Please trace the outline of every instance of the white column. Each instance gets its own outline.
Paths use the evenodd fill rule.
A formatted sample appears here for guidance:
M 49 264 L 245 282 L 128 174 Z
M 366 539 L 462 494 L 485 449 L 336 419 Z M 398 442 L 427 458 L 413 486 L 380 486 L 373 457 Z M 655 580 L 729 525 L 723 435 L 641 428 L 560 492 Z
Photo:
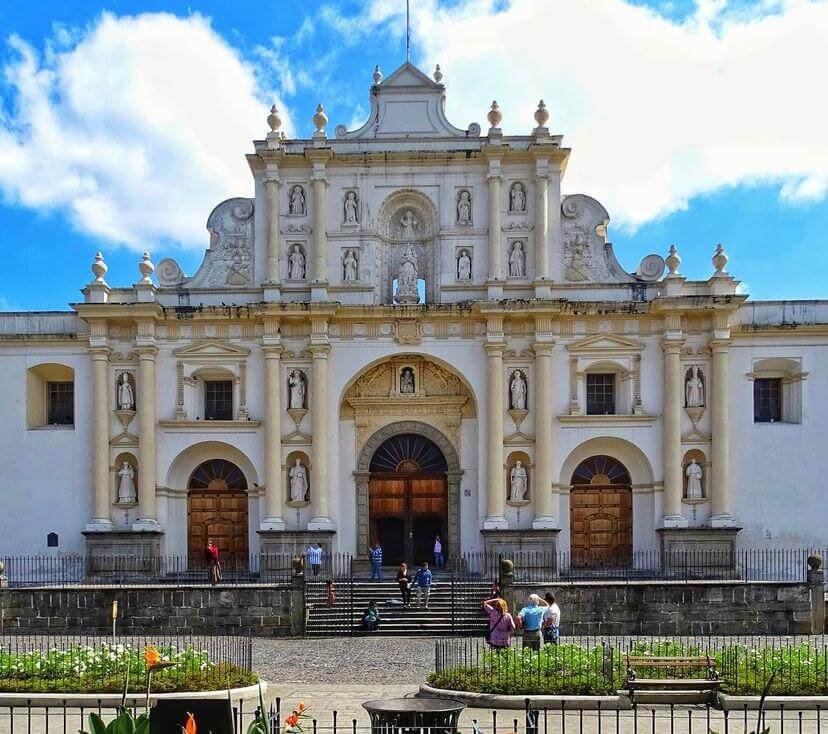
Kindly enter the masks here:
M 327 184 L 324 165 L 320 170 L 314 170 L 313 179 L 313 198 L 314 212 L 313 216 L 314 258 L 314 282 L 319 283 L 327 283 L 327 238 L 326 225 L 327 203 Z
M 664 354 L 663 395 L 663 431 L 662 440 L 664 475 L 662 527 L 685 527 L 687 522 L 682 515 L 681 508 L 683 483 L 681 453 L 681 418 L 682 386 L 680 356 L 682 341 L 664 341 L 662 346 Z
M 535 399 L 535 475 L 536 479 L 534 495 L 535 503 L 535 518 L 533 522 L 533 529 L 551 529 L 559 527 L 559 494 L 553 486 L 554 444 L 553 432 L 554 410 L 552 394 L 552 365 L 553 343 L 536 343 L 534 347 L 535 357 L 535 383 L 534 387 Z
M 143 347 L 137 350 L 139 359 L 138 380 L 138 401 L 139 439 L 138 474 L 139 478 L 138 497 L 138 518 L 133 525 L 133 530 L 158 530 L 156 511 L 156 421 L 155 398 L 155 362 L 157 347 Z
M 110 506 L 109 431 L 109 349 L 96 349 L 92 351 L 93 369 L 93 511 L 91 520 L 86 529 L 93 531 L 103 531 L 113 529 L 110 514 Z
M 328 530 L 334 528 L 330 518 L 329 503 L 330 487 L 328 469 L 329 456 L 328 447 L 329 418 L 328 403 L 328 358 L 330 350 L 330 345 L 312 345 L 312 379 L 310 387 L 310 402 L 313 437 L 312 438 L 312 457 L 311 489 L 312 518 L 308 525 L 308 530 Z
M 713 393 L 710 403 L 712 432 L 711 441 L 711 516 L 709 521 L 710 527 L 733 527 L 731 504 L 729 436 L 729 394 L 728 383 L 729 361 L 729 342 L 724 340 L 711 342 L 712 356 L 712 381 Z
M 279 219 L 280 215 L 279 206 L 279 200 L 280 192 L 279 179 L 275 172 L 268 172 L 268 177 L 264 180 L 267 194 L 268 212 L 267 259 L 267 283 L 274 284 L 279 283 L 279 266 L 280 244 Z
M 488 184 L 488 277 L 490 281 L 502 281 L 501 244 L 501 200 L 502 180 L 498 166 L 497 170 L 491 168 L 487 178 Z
M 503 344 L 487 344 L 487 391 L 488 415 L 487 438 L 487 480 L 488 484 L 487 503 L 487 516 L 484 522 L 484 529 L 504 529 L 508 527 L 505 517 L 505 499 L 503 447 Z
M 550 279 L 549 264 L 549 249 L 548 236 L 549 214 L 548 196 L 549 184 L 549 165 L 547 159 L 537 160 L 535 183 L 536 190 L 535 203 L 534 248 L 535 270 L 536 280 L 546 280 Z
M 265 465 L 265 511 L 261 526 L 261 530 L 285 530 L 285 523 L 282 516 L 284 504 L 284 493 L 282 472 L 281 439 L 281 394 L 280 363 L 281 347 L 264 347 L 265 367 L 265 420 L 264 443 Z

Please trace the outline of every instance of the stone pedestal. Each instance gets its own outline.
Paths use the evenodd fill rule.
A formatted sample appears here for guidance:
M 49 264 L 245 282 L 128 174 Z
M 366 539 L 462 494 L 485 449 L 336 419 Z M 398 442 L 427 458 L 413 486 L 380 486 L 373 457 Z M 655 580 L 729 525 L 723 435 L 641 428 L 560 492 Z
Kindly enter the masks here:
M 514 562 L 518 571 L 520 555 L 533 554 L 543 554 L 556 558 L 557 554 L 559 529 L 527 530 L 481 530 L 484 540 L 484 548 L 487 555 L 499 555 Z
M 807 572 L 807 584 L 809 588 L 811 607 L 811 628 L 810 633 L 815 635 L 824 633 L 825 629 L 826 621 L 825 578 L 825 572 L 820 568 L 810 568 Z
M 259 530 L 260 542 L 260 568 L 262 574 L 283 570 L 290 565 L 290 559 L 295 556 L 302 556 L 310 545 L 317 541 L 323 550 L 323 568 L 329 568 L 335 531 L 331 530 L 321 531 L 281 531 Z
M 112 579 L 142 581 L 146 582 L 156 580 L 161 572 L 161 542 L 163 531 L 151 531 L 141 532 L 116 530 L 105 532 L 83 531 L 86 542 L 86 576 L 89 581 Z
M 735 544 L 736 536 L 741 529 L 737 527 L 717 528 L 694 528 L 664 527 L 656 530 L 660 537 L 661 563 L 665 574 L 683 578 L 730 579 L 739 577 L 736 562 Z

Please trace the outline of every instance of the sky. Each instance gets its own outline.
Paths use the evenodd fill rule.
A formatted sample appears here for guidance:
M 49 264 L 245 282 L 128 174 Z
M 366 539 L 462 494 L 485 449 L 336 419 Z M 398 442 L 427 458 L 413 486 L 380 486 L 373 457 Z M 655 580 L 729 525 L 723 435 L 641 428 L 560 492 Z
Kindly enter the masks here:
M 547 103 L 550 127 L 572 151 L 562 191 L 596 196 L 611 214 L 609 237 L 623 266 L 633 272 L 644 255 L 678 246 L 684 276 L 704 280 L 713 273 L 710 257 L 720 241 L 730 257 L 729 269 L 753 299 L 828 298 L 828 99 L 823 78 L 828 65 L 828 0 L 412 0 L 411 60 L 428 73 L 441 64 L 449 120 L 462 129 L 475 120 L 487 129 L 486 114 L 493 98 L 501 105 L 505 134 L 528 134 L 539 97 Z M 288 136 L 309 137 L 316 103 L 325 105 L 331 136 L 337 123 L 353 128 L 365 122 L 373 66 L 389 74 L 405 59 L 405 0 L 282 1 L 68 0 L 0 1 L 0 237 L 5 275 L 0 282 L 0 310 L 56 310 L 80 299 L 96 250 L 104 251 L 111 286 L 135 283 L 142 251 L 148 250 L 155 261 L 174 256 L 188 275 L 196 271 L 208 242 L 206 218 L 214 206 L 228 197 L 252 195 L 252 182 L 244 156 L 265 133 L 269 106 L 278 104 Z

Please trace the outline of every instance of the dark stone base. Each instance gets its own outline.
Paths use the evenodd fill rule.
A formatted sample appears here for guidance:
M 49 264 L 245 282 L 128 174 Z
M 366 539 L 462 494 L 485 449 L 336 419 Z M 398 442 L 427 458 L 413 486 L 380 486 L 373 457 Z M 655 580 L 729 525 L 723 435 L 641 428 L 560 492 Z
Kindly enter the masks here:
M 520 556 L 525 556 L 533 554 L 548 556 L 552 559 L 557 557 L 559 529 L 551 529 L 543 530 L 528 529 L 524 530 L 481 530 L 484 540 L 484 548 L 487 555 L 498 555 L 514 561 L 518 566 Z
M 336 531 L 332 530 L 318 531 L 287 531 L 259 530 L 260 541 L 261 571 L 276 571 L 286 568 L 292 557 L 304 555 L 307 548 L 314 542 L 318 542 L 323 550 L 323 568 L 331 568 L 332 546 Z
M 117 580 L 143 581 L 157 577 L 160 571 L 161 541 L 163 531 L 107 531 L 103 532 L 83 531 L 86 541 L 87 558 L 86 575 L 88 580 L 104 581 L 108 579 Z
M 697 578 L 726 579 L 738 578 L 735 549 L 736 537 L 741 528 L 661 528 L 657 530 L 659 534 L 663 569 L 665 573 L 682 577 Z

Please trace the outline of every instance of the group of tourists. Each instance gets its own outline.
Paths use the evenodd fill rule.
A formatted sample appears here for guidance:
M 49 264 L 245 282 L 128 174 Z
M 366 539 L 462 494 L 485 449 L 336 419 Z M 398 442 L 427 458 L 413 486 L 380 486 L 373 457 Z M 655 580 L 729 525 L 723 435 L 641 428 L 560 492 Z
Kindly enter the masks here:
M 531 594 L 525 606 L 514 617 L 509 611 L 506 600 L 497 596 L 483 602 L 483 609 L 490 619 L 486 640 L 494 648 L 502 649 L 510 646 L 512 635 L 520 629 L 522 636 L 522 646 L 539 651 L 543 644 L 558 644 L 560 634 L 561 612 L 553 594 L 547 592 L 543 598 L 536 594 Z

